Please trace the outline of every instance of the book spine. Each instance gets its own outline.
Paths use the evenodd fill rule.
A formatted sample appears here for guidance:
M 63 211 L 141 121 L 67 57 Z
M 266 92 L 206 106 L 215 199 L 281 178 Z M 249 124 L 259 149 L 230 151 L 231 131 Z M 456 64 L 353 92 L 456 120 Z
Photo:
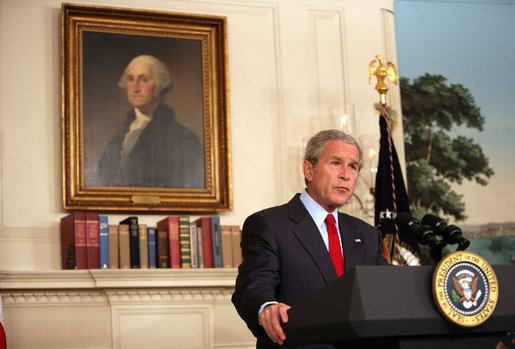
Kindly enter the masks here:
M 189 216 L 180 216 L 179 219 L 179 230 L 180 246 L 181 268 L 191 268 L 191 260 L 190 225 Z
M 138 234 L 139 232 L 138 221 L 137 217 L 129 217 L 128 221 L 129 227 L 130 254 L 130 263 L 131 268 L 140 268 L 139 245 L 139 238 Z
M 213 264 L 215 268 L 223 268 L 223 263 L 221 233 L 220 220 L 219 216 L 211 216 L 211 230 L 212 238 L 213 260 Z
M 110 224 L 108 227 L 109 237 L 109 269 L 119 269 L 119 240 L 118 225 L 114 224 Z
M 156 241 L 157 245 L 157 264 L 158 268 L 170 268 L 169 261 L 169 252 L 168 233 L 168 229 L 164 228 L 156 227 L 156 231 L 157 239 Z
M 104 215 L 99 215 L 99 244 L 100 266 L 101 269 L 110 269 L 109 258 L 109 236 L 108 217 Z
M 168 228 L 169 249 L 170 261 L 170 268 L 180 268 L 181 266 L 180 238 L 179 227 L 179 217 L 170 217 Z
M 169 268 L 180 268 L 181 266 L 180 248 L 179 227 L 179 216 L 170 216 L 162 220 L 157 223 L 157 229 L 166 229 L 168 233 L 168 244 Z
M 221 228 L 221 233 L 222 253 L 223 267 L 226 268 L 232 268 L 233 266 L 232 247 L 232 240 L 231 242 L 232 234 L 231 228 L 230 226 L 222 225 Z
M 197 220 L 197 227 L 201 226 L 202 232 L 203 255 L 204 267 L 207 268 L 212 268 L 214 264 L 213 263 L 213 256 L 212 241 L 211 228 L 210 217 L 202 217 Z
M 139 265 L 141 269 L 148 269 L 148 244 L 147 229 L 147 225 L 145 224 L 139 224 L 138 227 L 139 249 L 139 256 L 140 258 Z
M 121 224 L 118 226 L 119 238 L 119 267 L 122 269 L 126 269 L 130 268 L 131 264 L 130 247 L 130 241 L 129 224 Z
M 148 267 L 151 268 L 157 268 L 157 255 L 156 234 L 156 228 L 154 227 L 148 227 L 147 229 L 148 241 Z
M 86 226 L 85 213 L 81 213 L 76 215 L 74 223 L 75 241 L 75 251 L 76 265 L 76 269 L 87 269 L 86 239 Z
M 75 212 L 61 218 L 61 243 L 62 265 L 62 269 L 87 269 L 86 244 L 86 236 L 85 213 L 81 212 Z
M 204 268 L 204 259 L 203 242 L 203 238 L 202 227 L 197 225 L 197 229 L 196 227 L 197 233 L 197 241 L 198 249 L 197 247 L 198 253 L 198 260 L 199 268 Z
M 199 257 L 197 238 L 198 240 L 197 233 L 197 227 L 195 223 L 194 222 L 190 222 L 190 247 L 191 267 L 194 268 L 199 268 L 199 260 L 198 255 Z
M 99 244 L 99 217 L 98 213 L 87 212 L 86 215 L 86 243 L 87 265 L 87 269 L 97 269 L 100 267 Z

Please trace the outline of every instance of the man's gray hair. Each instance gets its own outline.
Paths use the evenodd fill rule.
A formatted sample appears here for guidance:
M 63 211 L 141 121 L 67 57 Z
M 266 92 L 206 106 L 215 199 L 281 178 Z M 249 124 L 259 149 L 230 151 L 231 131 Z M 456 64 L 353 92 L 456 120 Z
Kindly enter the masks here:
M 156 88 L 154 97 L 158 97 L 161 93 L 168 90 L 171 86 L 172 82 L 169 71 L 167 65 L 157 58 L 153 56 L 149 55 L 140 55 L 131 60 L 125 69 L 119 81 L 118 86 L 123 89 L 127 88 L 126 87 L 127 77 L 127 71 L 130 65 L 137 62 L 142 62 L 151 64 L 153 68 L 154 78 L 156 82 Z
M 315 169 L 322 154 L 326 143 L 331 140 L 342 141 L 348 144 L 354 145 L 358 148 L 359 154 L 359 170 L 361 170 L 363 163 L 363 155 L 362 150 L 355 138 L 348 134 L 340 130 L 333 129 L 331 130 L 324 130 L 319 132 L 312 137 L 308 142 L 305 153 L 304 160 L 309 161 Z

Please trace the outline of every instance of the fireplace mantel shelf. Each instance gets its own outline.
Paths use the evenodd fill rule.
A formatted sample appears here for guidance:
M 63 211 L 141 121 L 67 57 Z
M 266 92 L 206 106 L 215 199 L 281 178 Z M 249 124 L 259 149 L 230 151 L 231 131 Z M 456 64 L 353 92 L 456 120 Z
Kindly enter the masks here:
M 210 287 L 234 287 L 237 272 L 236 268 L 201 268 L 197 269 L 118 269 L 60 270 L 24 271 L 0 271 L 0 283 L 2 290 L 16 290 L 73 289 L 147 288 L 168 287 L 178 288 L 183 287 L 193 288 Z

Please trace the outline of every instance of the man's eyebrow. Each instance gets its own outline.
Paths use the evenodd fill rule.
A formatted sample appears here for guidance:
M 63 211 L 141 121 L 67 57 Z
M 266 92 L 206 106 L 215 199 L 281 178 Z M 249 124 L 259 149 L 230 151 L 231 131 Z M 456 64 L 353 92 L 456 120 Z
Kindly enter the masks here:
M 329 158 L 330 162 L 335 161 L 342 162 L 346 160 L 351 164 L 355 164 L 355 165 L 359 164 L 359 160 L 353 159 L 355 158 L 346 157 L 334 156 L 334 155 Z
M 136 77 L 143 76 L 148 76 L 146 77 L 150 76 L 150 74 L 144 73 L 135 74 L 133 73 L 127 73 L 127 76 L 138 76 Z
M 359 167 L 359 160 L 356 160 L 352 158 L 346 157 L 337 156 L 333 156 L 329 158 L 329 162 L 333 162 L 336 161 L 341 163 L 346 161 L 346 160 L 348 161 L 348 165 L 351 165 Z

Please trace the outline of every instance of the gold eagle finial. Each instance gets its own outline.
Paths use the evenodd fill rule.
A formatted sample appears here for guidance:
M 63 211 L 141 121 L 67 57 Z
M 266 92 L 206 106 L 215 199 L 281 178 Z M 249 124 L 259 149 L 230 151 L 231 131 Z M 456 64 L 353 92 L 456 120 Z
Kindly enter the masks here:
M 387 76 L 394 84 L 398 84 L 398 78 L 397 71 L 395 65 L 391 62 L 384 63 L 383 57 L 379 55 L 376 55 L 377 60 L 372 60 L 369 65 L 368 70 L 368 78 L 369 84 L 374 74 L 377 79 L 377 83 L 375 88 L 380 95 L 381 103 L 385 104 L 386 102 L 385 98 L 388 88 L 384 81 Z M 376 67 L 377 61 L 378 63 Z

